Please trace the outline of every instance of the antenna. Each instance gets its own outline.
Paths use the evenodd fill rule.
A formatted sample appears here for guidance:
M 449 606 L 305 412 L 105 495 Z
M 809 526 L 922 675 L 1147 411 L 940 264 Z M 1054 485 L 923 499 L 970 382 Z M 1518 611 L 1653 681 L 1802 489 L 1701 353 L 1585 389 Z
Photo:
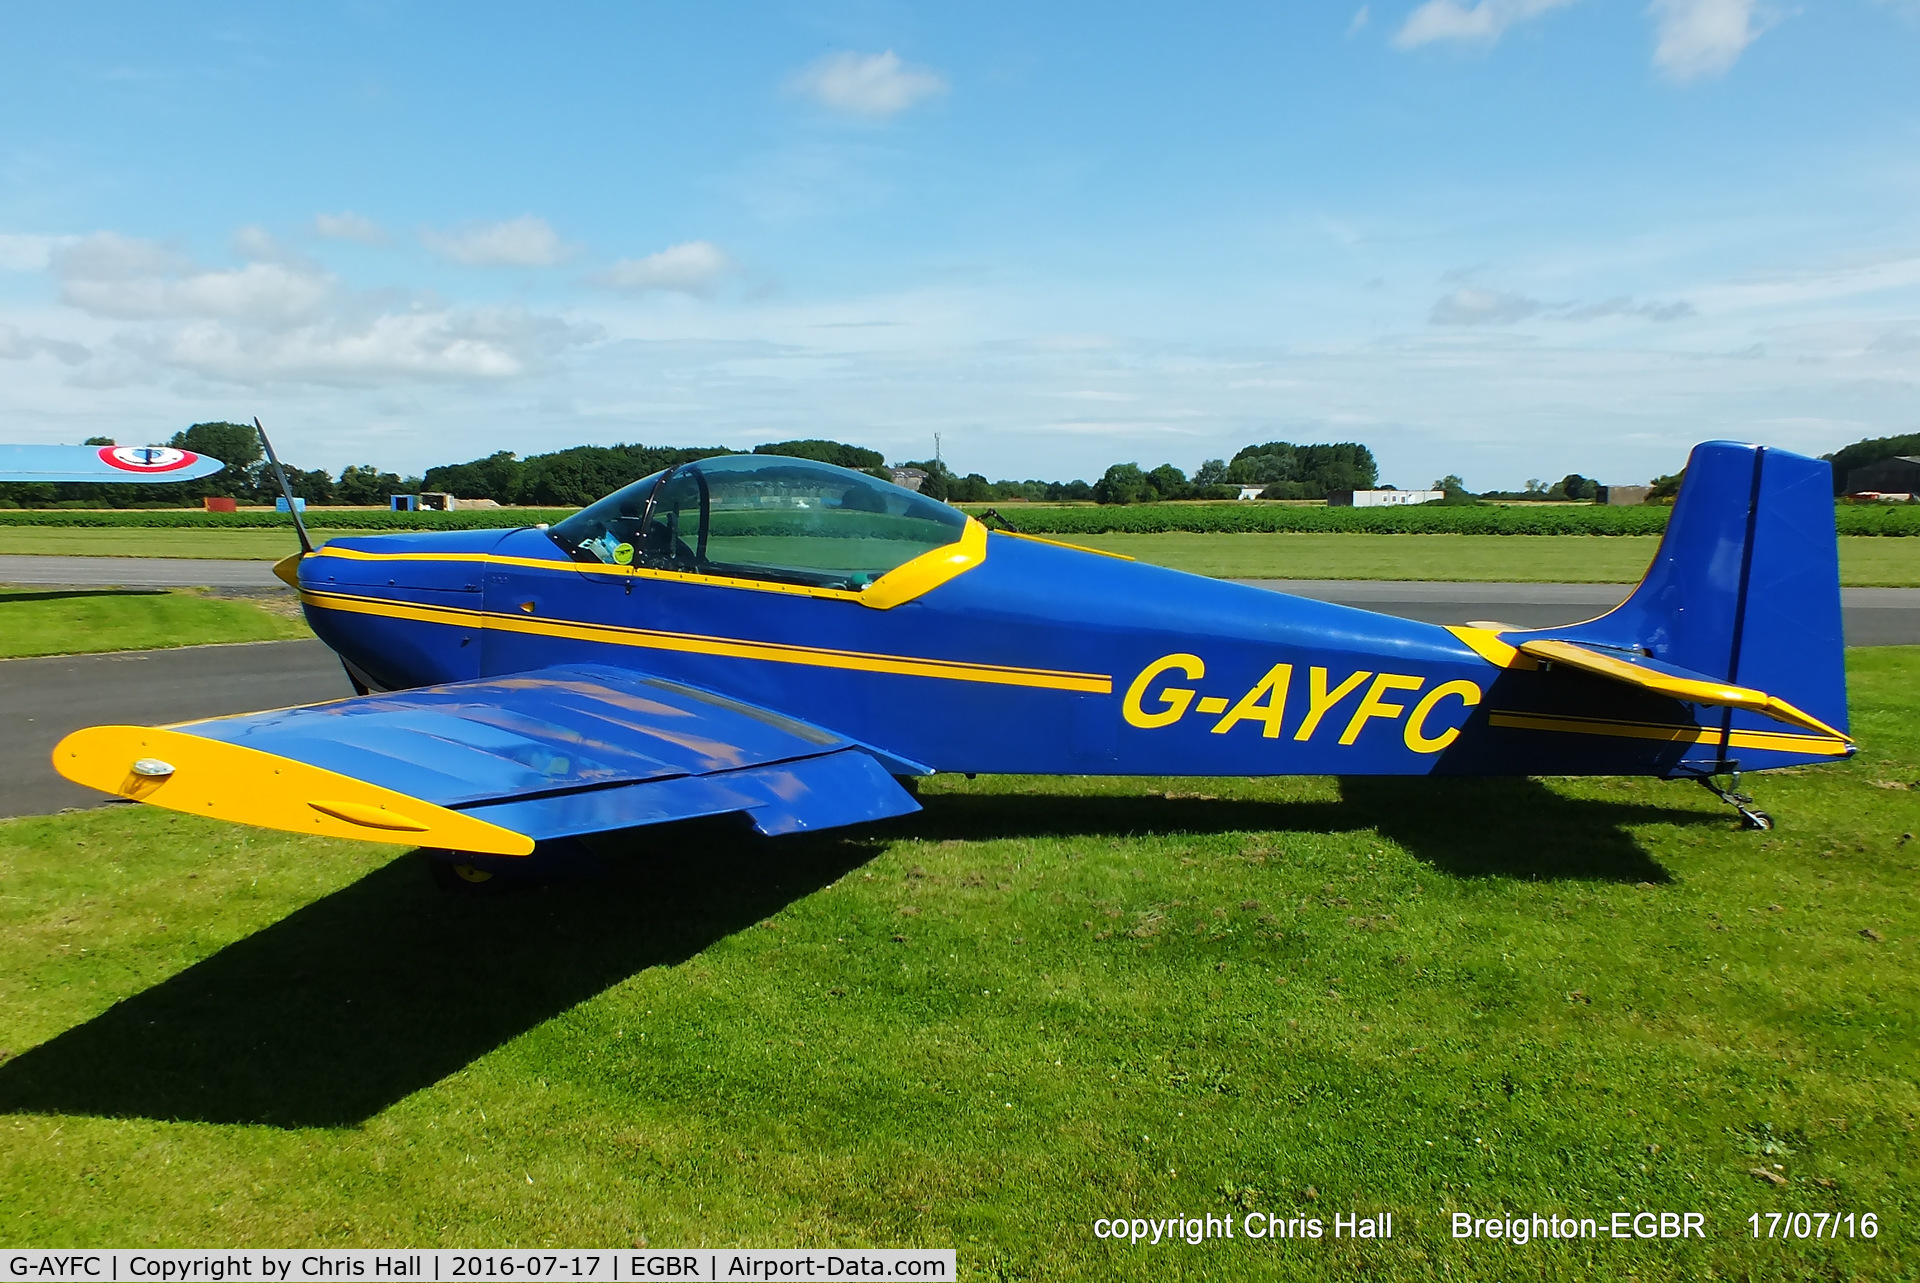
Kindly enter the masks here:
M 301 545 L 303 555 L 311 555 L 314 550 L 285 473 L 257 416 L 253 420 L 261 442 L 287 504 Z
M 936 463 L 941 462 L 941 434 L 935 431 L 934 436 L 936 448 L 935 453 L 935 459 Z

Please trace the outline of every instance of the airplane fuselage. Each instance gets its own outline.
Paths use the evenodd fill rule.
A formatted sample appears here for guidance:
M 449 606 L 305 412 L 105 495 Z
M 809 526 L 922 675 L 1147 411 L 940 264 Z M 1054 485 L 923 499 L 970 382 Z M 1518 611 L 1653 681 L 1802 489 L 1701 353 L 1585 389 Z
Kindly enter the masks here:
M 1698 717 L 1690 705 L 1528 659 L 1488 632 L 1431 625 L 1209 579 L 1032 539 L 993 534 L 976 564 L 915 598 L 877 610 L 854 592 L 577 561 L 539 529 L 378 536 L 337 540 L 299 564 L 301 593 L 314 631 L 371 682 L 392 690 L 585 662 L 636 668 L 827 727 L 892 757 L 901 771 L 1184 775 L 1373 774 L 1697 774 L 1736 747 L 1747 770 L 1831 759 L 1834 749 L 1784 728 L 1738 730 Z

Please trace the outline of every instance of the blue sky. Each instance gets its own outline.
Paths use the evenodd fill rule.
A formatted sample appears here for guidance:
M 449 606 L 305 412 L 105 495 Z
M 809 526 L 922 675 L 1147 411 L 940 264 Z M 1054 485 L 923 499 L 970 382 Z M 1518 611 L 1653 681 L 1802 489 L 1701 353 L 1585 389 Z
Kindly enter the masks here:
M 1239 5 L 868 3 L 640 6 L 75 4 L 12 9 L 0 45 L 0 438 L 157 440 L 195 419 L 261 417 L 302 467 L 372 461 L 404 471 L 508 448 L 525 454 L 585 441 L 747 445 L 799 435 L 855 440 L 902 460 L 932 453 L 989 476 L 1091 477 L 1117 459 L 1192 467 L 1257 440 L 1365 440 L 1402 487 L 1456 471 L 1477 489 L 1577 471 L 1620 483 L 1675 469 L 1693 441 L 1727 435 L 1821 454 L 1860 437 L 1920 430 L 1920 1 L 1455 0 Z

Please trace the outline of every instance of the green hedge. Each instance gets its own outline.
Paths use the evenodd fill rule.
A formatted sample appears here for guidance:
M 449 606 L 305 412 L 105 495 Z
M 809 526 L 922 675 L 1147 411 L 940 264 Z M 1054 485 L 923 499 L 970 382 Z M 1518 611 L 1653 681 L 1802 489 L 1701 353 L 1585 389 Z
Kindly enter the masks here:
M 0 526 L 171 529 L 291 529 L 291 520 L 286 513 L 266 510 L 247 510 L 231 513 L 214 513 L 190 509 L 114 510 L 66 510 L 22 509 L 0 511 Z M 351 510 L 315 508 L 301 514 L 308 529 L 405 530 L 448 530 L 512 528 L 560 521 L 571 515 L 575 509 L 481 509 L 448 513 Z
M 1430 505 L 1388 508 L 1311 507 L 1250 503 L 1229 505 L 1168 505 L 1049 507 L 1004 506 L 1003 513 L 1023 533 L 1064 536 L 1118 533 L 1266 533 L 1293 532 L 1490 534 L 1509 535 L 1656 535 L 1663 532 L 1671 509 L 1663 506 L 1610 507 L 1596 506 L 1487 507 Z M 1843 535 L 1920 536 L 1920 506 L 1846 506 L 1837 509 L 1837 529 Z M 969 508 L 977 514 L 985 507 Z

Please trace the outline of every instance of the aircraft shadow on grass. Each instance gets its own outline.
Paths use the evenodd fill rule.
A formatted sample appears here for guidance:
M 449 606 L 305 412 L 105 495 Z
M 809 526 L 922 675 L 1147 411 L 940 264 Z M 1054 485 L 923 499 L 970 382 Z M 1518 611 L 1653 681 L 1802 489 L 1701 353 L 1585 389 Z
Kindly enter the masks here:
M 55 1113 L 294 1127 L 352 1127 L 603 990 L 650 967 L 676 964 L 842 877 L 877 854 L 894 835 L 971 839 L 1255 831 L 1337 832 L 1376 829 L 1443 873 L 1463 877 L 1663 882 L 1669 877 L 1623 827 L 1641 822 L 1728 823 L 1714 813 L 1563 799 L 1531 780 L 1346 780 L 1338 802 L 1267 803 L 1251 801 L 1023 794 L 930 796 L 922 813 L 851 836 L 838 833 L 766 840 L 711 821 L 652 830 L 644 856 L 616 861 L 606 877 L 493 898 L 455 899 L 433 888 L 415 858 L 398 859 L 0 1066 L 0 1113 Z
M 10 592 L 0 595 L 0 604 L 102 597 L 159 596 L 169 595 L 168 590 L 163 588 L 98 588 L 94 589 L 61 589 L 25 592 Z

